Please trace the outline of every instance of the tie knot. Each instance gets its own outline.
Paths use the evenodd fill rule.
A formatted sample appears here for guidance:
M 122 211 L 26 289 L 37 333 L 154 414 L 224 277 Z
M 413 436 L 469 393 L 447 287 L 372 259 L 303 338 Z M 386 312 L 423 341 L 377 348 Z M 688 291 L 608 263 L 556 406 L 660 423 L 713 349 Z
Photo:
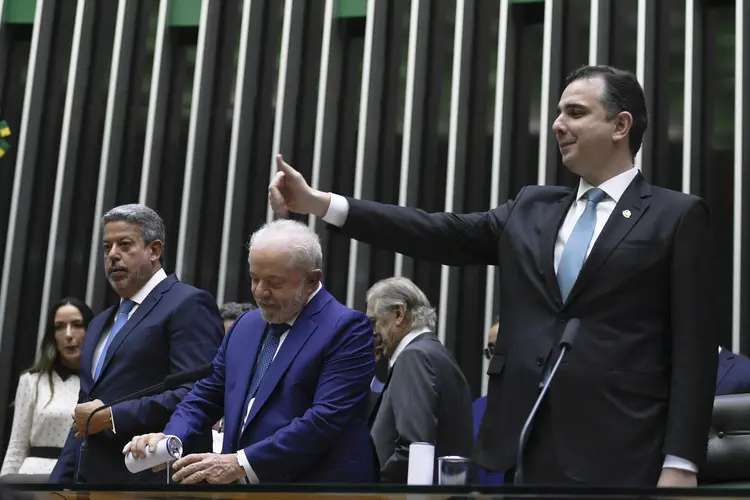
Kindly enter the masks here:
M 291 327 L 288 323 L 270 323 L 269 334 L 276 337 L 280 337 L 290 329 Z
M 589 202 L 593 202 L 595 204 L 599 203 L 606 195 L 604 191 L 598 188 L 593 188 L 586 193 L 587 198 Z
M 119 313 L 122 314 L 129 314 L 132 310 L 135 304 L 135 302 L 129 299 L 126 299 L 121 301 Z

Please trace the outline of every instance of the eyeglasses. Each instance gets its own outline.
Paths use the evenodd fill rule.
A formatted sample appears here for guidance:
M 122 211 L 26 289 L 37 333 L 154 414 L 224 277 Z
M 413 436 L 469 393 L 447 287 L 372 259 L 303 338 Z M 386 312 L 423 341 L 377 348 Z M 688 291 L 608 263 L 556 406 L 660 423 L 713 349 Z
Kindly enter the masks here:
M 495 344 L 494 342 L 490 342 L 487 347 L 483 350 L 483 353 L 486 359 L 489 360 L 491 359 L 494 353 L 495 349 Z

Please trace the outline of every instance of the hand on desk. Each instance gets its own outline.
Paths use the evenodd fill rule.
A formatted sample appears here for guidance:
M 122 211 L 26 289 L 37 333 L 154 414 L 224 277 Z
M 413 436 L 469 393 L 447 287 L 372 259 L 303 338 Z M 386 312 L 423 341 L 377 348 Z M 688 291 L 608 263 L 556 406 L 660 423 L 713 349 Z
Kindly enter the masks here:
M 697 487 L 697 476 L 692 471 L 666 467 L 663 468 L 658 482 L 657 487 Z
M 180 482 L 184 484 L 191 484 L 205 481 L 211 484 L 230 484 L 246 476 L 244 469 L 240 464 L 236 454 L 223 454 L 205 453 L 203 454 L 194 454 L 184 457 L 173 464 L 173 468 L 176 472 L 172 477 L 175 482 Z

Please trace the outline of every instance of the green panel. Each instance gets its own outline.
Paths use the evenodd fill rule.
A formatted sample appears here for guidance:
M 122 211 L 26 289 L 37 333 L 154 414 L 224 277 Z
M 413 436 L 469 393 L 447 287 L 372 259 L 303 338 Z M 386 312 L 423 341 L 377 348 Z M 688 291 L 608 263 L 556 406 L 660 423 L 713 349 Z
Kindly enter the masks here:
M 14 24 L 33 24 L 34 20 L 36 4 L 36 0 L 7 0 L 4 19 L 5 23 Z
M 510 3 L 517 3 L 515 4 L 522 3 L 540 3 L 545 1 L 543 0 L 510 0 Z
M 334 15 L 337 18 L 361 18 L 366 17 L 367 7 L 367 0 L 337 0 Z
M 201 0 L 171 0 L 169 6 L 168 25 L 176 27 L 198 27 L 200 24 Z

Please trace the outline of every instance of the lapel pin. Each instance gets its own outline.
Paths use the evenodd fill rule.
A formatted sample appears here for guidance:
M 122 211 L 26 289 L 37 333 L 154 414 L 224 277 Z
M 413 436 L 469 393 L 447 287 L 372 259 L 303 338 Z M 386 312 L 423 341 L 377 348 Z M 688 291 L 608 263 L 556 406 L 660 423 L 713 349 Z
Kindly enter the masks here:
M 630 218 L 631 216 L 631 211 L 626 209 L 626 210 L 623 211 L 622 214 L 625 218 Z

